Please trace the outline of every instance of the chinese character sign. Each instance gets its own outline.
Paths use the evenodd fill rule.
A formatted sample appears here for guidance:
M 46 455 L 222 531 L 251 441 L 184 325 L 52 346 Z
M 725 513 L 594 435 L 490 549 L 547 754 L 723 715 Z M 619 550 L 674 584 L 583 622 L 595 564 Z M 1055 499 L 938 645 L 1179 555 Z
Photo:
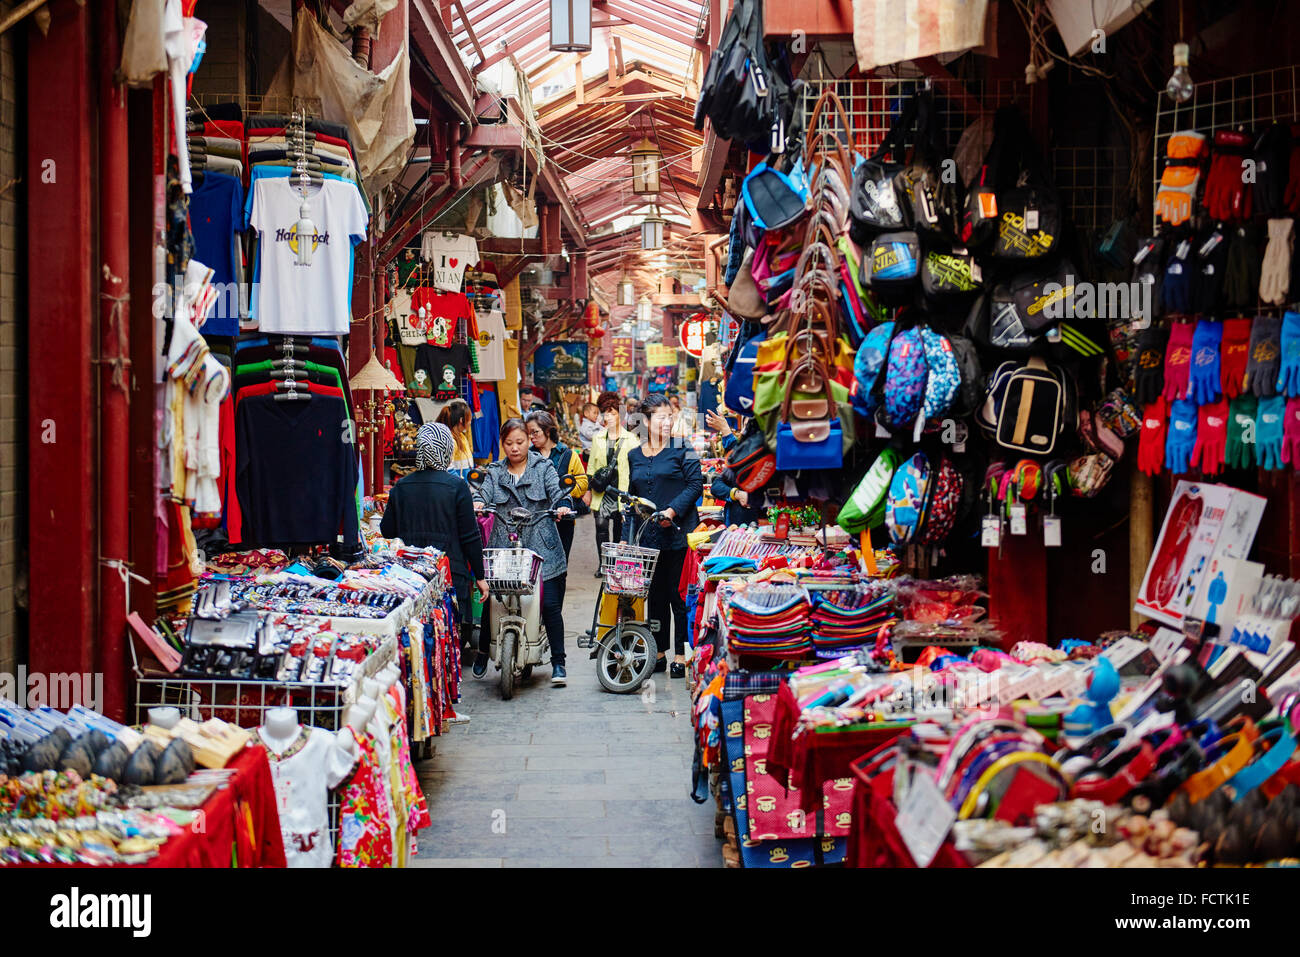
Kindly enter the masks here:
M 634 371 L 635 339 L 630 337 L 619 337 L 611 339 L 612 353 L 612 359 L 608 368 L 611 373 L 630 373 Z

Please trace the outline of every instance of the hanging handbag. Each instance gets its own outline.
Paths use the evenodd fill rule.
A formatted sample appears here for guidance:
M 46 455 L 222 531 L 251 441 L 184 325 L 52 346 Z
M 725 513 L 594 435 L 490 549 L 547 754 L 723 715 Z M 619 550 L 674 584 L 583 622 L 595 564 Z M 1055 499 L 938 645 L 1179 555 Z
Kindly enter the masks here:
M 942 134 L 936 122 L 934 101 L 929 91 L 921 90 L 914 95 L 916 123 L 916 133 L 912 160 L 896 175 L 895 190 L 904 207 L 905 217 L 916 231 L 928 239 L 947 244 L 957 241 L 962 211 L 960 182 L 955 163 L 945 170 L 945 147 L 940 141 Z
M 1002 108 L 1006 113 L 1007 139 L 1002 145 L 1003 152 L 999 158 L 997 202 L 998 218 L 997 235 L 992 247 L 992 255 L 998 259 L 1016 261 L 1045 258 L 1059 246 L 1063 220 L 1059 197 L 1048 175 L 1044 161 L 1032 139 L 1018 109 L 1013 106 Z
M 755 422 L 751 422 L 745 432 L 726 455 L 726 466 L 733 474 L 736 486 L 748 492 L 754 492 L 764 487 L 775 473 L 777 467 L 775 457 L 766 445 L 765 438 Z
M 935 247 L 927 250 L 921 258 L 919 272 L 922 292 L 928 300 L 936 304 L 950 303 L 979 293 L 983 283 L 975 277 L 981 274 L 970 253 L 963 247 Z
M 891 299 L 908 291 L 914 286 L 919 274 L 920 244 L 916 232 L 908 230 L 878 234 L 870 240 L 862 260 L 862 284 L 878 294 Z
M 829 374 L 824 366 L 819 366 L 810 359 L 805 361 L 787 376 L 785 394 L 776 435 L 776 467 L 784 472 L 805 469 L 837 469 L 843 466 L 843 434 L 839 420 L 835 415 L 836 407 Z M 795 399 L 796 392 L 805 397 Z
M 744 415 L 753 415 L 755 398 L 755 383 L 754 370 L 759 348 L 766 338 L 767 330 L 762 324 L 745 322 L 741 326 L 735 347 L 730 355 L 726 370 L 726 383 L 724 391 L 724 401 L 727 408 L 736 413 Z

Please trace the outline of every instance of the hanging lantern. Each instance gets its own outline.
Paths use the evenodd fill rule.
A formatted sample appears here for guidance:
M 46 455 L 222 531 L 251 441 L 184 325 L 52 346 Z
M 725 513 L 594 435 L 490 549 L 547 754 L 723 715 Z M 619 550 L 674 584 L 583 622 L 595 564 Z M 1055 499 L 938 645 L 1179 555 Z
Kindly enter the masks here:
M 637 311 L 636 315 L 638 324 L 647 324 L 651 322 L 653 313 L 653 307 L 649 298 L 643 295 L 637 304 Z
M 606 331 L 604 328 L 597 327 L 591 331 L 590 336 L 597 339 L 605 337 Z
M 591 0 L 550 0 L 550 50 L 564 52 L 588 52 L 592 50 Z
M 632 170 L 633 174 L 632 185 L 632 192 L 637 195 L 656 194 L 660 191 L 660 154 L 656 146 L 647 138 L 643 138 L 631 151 Z
M 633 281 L 627 278 L 622 278 L 617 286 L 617 304 L 621 306 L 630 306 L 635 305 L 635 289 Z
M 651 205 L 650 210 L 641 225 L 641 249 L 646 250 L 657 250 L 663 247 L 664 226 L 666 222 L 659 214 L 656 206 Z

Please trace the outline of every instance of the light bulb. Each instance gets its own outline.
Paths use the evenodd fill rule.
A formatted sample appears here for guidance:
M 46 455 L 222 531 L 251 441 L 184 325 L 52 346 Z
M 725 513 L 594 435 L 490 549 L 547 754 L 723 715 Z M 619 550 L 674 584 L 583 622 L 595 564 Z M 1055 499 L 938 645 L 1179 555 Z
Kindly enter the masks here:
M 1165 90 L 1167 96 L 1176 103 L 1184 103 L 1191 99 L 1194 93 L 1194 85 L 1188 69 L 1189 59 L 1189 45 L 1185 43 L 1178 43 L 1173 46 L 1174 70 L 1167 82 Z

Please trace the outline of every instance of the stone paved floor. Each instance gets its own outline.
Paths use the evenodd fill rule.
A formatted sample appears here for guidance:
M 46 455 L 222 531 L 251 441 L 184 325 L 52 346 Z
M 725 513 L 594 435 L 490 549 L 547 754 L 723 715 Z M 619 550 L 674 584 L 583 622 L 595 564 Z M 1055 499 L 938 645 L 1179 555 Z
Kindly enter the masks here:
M 421 832 L 416 866 L 489 867 L 548 866 L 609 867 L 721 867 L 720 845 L 713 832 L 714 801 L 698 806 L 689 797 L 692 744 L 688 697 L 683 682 L 655 674 L 654 696 L 606 694 L 598 685 L 593 661 L 573 643 L 576 633 L 589 627 L 598 586 L 592 518 L 579 519 L 571 559 L 565 610 L 568 685 L 551 688 L 549 667 L 541 667 L 510 701 L 501 701 L 492 665 L 482 682 L 467 673 L 458 710 L 472 719 L 437 739 L 434 757 L 416 765 L 433 820 L 432 829 Z

